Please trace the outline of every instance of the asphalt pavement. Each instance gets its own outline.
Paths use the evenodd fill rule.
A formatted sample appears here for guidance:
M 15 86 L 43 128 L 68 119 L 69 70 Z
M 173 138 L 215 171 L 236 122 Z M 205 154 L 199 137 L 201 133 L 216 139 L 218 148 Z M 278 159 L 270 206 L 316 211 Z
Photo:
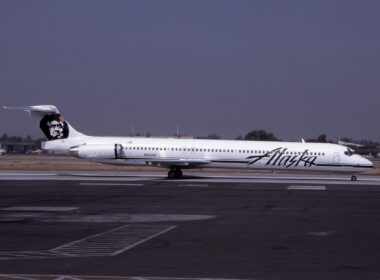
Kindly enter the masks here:
M 191 175 L 183 180 L 168 180 L 162 176 L 140 173 L 129 175 L 65 173 L 1 172 L 0 180 L 0 279 L 194 279 L 380 279 L 380 181 L 378 177 L 366 177 L 352 183 L 343 177 L 331 178 L 291 175 L 272 176 L 263 174 L 255 177 Z

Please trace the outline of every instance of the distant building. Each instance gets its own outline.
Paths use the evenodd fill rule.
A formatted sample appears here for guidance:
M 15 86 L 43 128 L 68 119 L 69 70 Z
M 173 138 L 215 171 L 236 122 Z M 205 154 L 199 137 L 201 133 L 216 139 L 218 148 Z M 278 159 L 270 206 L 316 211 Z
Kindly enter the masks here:
M 1 154 L 6 153 L 29 153 L 37 149 L 38 148 L 35 142 L 8 142 L 8 141 L 5 143 L 0 143 L 0 152 Z

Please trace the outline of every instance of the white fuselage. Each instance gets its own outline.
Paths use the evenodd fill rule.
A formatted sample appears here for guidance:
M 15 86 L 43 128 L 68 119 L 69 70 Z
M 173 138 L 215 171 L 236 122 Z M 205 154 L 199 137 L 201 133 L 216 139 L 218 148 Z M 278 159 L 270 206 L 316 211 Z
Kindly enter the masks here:
M 361 156 L 352 154 L 351 150 L 346 147 L 334 144 L 316 143 L 274 142 L 252 141 L 214 140 L 147 138 L 115 137 L 97 137 L 87 136 L 75 130 L 62 116 L 55 105 L 36 105 L 23 107 L 3 107 L 7 109 L 23 110 L 30 113 L 34 118 L 39 120 L 40 128 L 48 140 L 42 143 L 42 149 L 59 153 L 70 154 L 77 157 L 108 164 L 137 165 L 151 165 L 169 168 L 168 179 L 181 178 L 182 174 L 181 169 L 190 168 L 244 168 L 278 170 L 314 171 L 323 172 L 342 172 L 354 174 L 373 168 L 373 163 Z M 356 176 L 352 175 L 351 180 L 356 180 Z
M 171 168 L 175 167 L 182 168 L 249 168 L 258 169 L 312 171 L 325 172 L 359 173 L 367 170 L 373 167 L 372 162 L 360 156 L 349 153 L 347 147 L 335 144 L 317 143 L 278 142 L 250 141 L 179 139 L 116 137 L 99 137 L 83 136 L 44 142 L 43 149 L 70 154 L 77 157 L 98 162 L 110 164 L 135 165 L 151 165 Z

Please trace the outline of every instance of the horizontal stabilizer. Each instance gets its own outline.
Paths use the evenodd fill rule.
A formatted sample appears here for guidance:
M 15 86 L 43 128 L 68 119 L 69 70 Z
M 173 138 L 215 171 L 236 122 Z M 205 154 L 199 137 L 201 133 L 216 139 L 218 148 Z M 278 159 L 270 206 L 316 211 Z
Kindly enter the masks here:
M 51 105 L 38 105 L 36 106 L 32 106 L 16 107 L 4 106 L 3 109 L 12 110 L 22 110 L 26 112 L 32 113 L 43 114 L 43 115 L 48 114 L 59 114 L 59 112 L 57 108 L 55 106 Z

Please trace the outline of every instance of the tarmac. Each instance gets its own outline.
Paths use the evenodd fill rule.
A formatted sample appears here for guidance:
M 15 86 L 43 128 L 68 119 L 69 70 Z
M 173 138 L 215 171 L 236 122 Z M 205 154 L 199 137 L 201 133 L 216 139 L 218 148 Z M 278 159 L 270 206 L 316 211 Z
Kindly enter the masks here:
M 126 279 L 130 280 L 153 279 L 374 279 L 380 279 L 380 176 L 359 176 L 356 182 L 349 181 L 349 176 L 340 176 L 285 174 L 226 174 L 202 172 L 187 172 L 184 180 L 167 180 L 164 173 L 146 172 L 36 171 L 0 171 L 0 279 Z

